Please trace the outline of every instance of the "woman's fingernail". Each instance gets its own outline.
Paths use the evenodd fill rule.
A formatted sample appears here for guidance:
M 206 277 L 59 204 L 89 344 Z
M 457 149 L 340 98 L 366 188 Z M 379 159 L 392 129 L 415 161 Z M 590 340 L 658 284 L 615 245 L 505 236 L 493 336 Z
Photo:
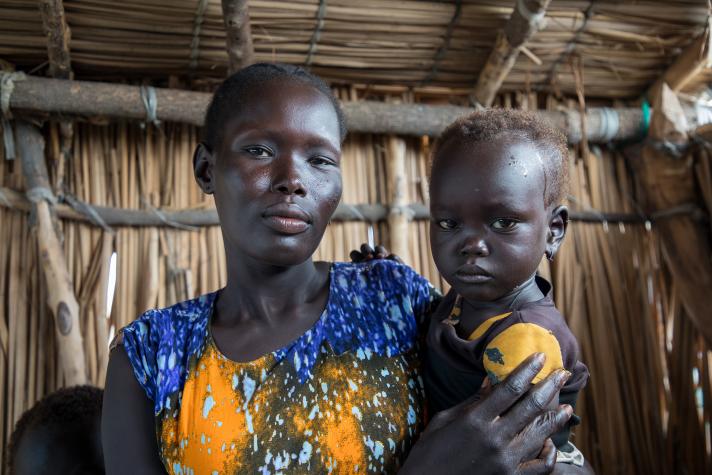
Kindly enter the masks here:
M 537 364 L 541 364 L 543 365 L 545 361 L 545 354 L 541 352 L 539 352 L 535 354 L 534 360 Z
M 559 369 L 561 370 L 557 370 L 557 382 L 562 386 L 565 384 L 570 377 L 572 373 L 567 370 L 563 369 Z
M 565 414 L 569 416 L 569 417 L 573 415 L 573 409 L 571 405 L 567 404 L 564 404 L 559 407 L 564 411 Z

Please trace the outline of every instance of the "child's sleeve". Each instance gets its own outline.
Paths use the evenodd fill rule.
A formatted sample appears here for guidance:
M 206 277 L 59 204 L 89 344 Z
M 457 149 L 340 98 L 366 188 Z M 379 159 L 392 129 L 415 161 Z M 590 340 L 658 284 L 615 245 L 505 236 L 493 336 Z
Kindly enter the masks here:
M 509 326 L 492 338 L 486 346 L 483 357 L 483 365 L 492 384 L 496 384 L 503 380 L 521 363 L 533 353 L 540 352 L 546 354 L 546 360 L 543 368 L 536 376 L 532 383 L 535 384 L 547 377 L 551 372 L 564 367 L 564 360 L 560 344 L 553 332 L 535 323 L 519 322 Z

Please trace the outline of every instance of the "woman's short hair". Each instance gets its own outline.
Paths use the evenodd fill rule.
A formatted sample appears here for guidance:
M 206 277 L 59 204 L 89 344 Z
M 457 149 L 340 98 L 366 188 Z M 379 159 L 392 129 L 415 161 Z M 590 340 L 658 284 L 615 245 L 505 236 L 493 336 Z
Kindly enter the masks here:
M 225 123 L 242 109 L 245 102 L 258 91 L 259 87 L 272 80 L 281 79 L 301 81 L 313 87 L 325 95 L 331 102 L 337 115 L 341 141 L 345 138 L 347 131 L 343 112 L 338 101 L 327 84 L 320 78 L 300 66 L 278 63 L 255 63 L 238 71 L 223 81 L 214 94 L 206 114 L 203 131 L 203 141 L 210 150 L 215 150 L 220 143 L 223 137 Z

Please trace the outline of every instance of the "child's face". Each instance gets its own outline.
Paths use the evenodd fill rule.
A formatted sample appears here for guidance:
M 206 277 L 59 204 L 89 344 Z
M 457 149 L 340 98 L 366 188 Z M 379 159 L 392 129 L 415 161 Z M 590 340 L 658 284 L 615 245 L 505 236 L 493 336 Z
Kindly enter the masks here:
M 78 474 L 87 475 L 104 474 L 100 429 L 100 420 L 98 415 L 93 425 L 86 427 L 53 428 L 39 427 L 32 427 L 21 437 L 14 456 L 13 475 Z
M 438 152 L 438 158 L 431 177 L 431 241 L 434 260 L 444 279 L 464 298 L 471 301 L 493 301 L 507 295 L 534 274 L 549 243 L 559 234 L 558 240 L 562 239 L 565 228 L 551 231 L 552 207 L 546 207 L 544 200 L 545 185 L 544 158 L 532 144 L 519 138 L 503 137 L 495 141 L 471 144 L 450 140 Z

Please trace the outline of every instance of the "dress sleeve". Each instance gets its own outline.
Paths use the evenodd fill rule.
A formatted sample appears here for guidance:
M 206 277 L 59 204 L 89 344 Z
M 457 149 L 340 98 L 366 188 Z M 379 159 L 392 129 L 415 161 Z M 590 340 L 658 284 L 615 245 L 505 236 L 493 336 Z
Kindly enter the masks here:
M 430 282 L 411 268 L 404 265 L 402 267 L 405 274 L 405 282 L 410 299 L 413 312 L 419 327 L 429 320 L 430 315 L 442 298 L 441 292 L 434 288 Z
M 123 345 L 137 380 L 146 393 L 147 397 L 155 403 L 157 386 L 156 381 L 158 372 L 157 357 L 158 340 L 152 319 L 154 311 L 149 311 L 130 324 L 123 328 L 120 332 L 118 344 L 123 340 Z
M 553 332 L 534 323 L 522 323 L 511 325 L 491 339 L 484 350 L 483 363 L 485 369 L 492 384 L 496 384 L 504 379 L 521 363 L 533 353 L 540 352 L 546 354 L 546 361 L 544 367 L 533 380 L 534 385 L 548 376 L 552 372 L 557 369 L 564 368 L 563 358 L 560 344 Z

